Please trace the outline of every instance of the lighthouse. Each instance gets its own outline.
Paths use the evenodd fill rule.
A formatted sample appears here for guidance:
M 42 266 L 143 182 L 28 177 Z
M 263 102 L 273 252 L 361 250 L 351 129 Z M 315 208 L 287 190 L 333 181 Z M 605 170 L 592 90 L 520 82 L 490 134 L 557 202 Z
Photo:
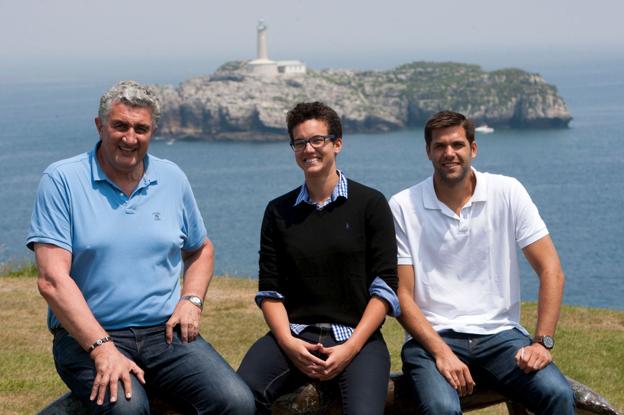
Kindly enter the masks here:
M 269 77 L 283 76 L 302 75 L 306 74 L 306 67 L 303 62 L 296 60 L 273 61 L 269 59 L 268 50 L 268 27 L 263 20 L 259 20 L 257 27 L 257 54 L 256 58 L 248 63 L 248 67 L 253 75 Z
M 268 60 L 268 52 L 267 31 L 268 27 L 265 24 L 263 20 L 259 20 L 257 27 L 257 60 Z

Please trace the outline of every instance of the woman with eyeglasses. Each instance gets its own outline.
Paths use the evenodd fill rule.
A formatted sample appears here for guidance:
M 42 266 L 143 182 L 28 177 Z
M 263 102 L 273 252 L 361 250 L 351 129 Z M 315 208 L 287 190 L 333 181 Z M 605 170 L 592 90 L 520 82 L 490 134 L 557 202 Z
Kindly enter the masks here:
M 303 185 L 271 201 L 266 208 L 261 231 L 259 270 L 259 289 L 256 300 L 270 329 L 269 333 L 254 344 L 243 359 L 238 372 L 254 392 L 258 414 L 270 413 L 272 403 L 279 397 L 310 381 L 335 382 L 339 386 L 344 414 L 383 414 L 390 367 L 390 357 L 380 329 L 386 314 L 398 316 L 396 244 L 392 217 L 385 197 L 379 192 L 349 179 L 336 167 L 336 159 L 343 147 L 341 120 L 334 110 L 319 102 L 299 104 L 287 114 L 288 129 L 296 163 L 303 170 L 305 181 Z

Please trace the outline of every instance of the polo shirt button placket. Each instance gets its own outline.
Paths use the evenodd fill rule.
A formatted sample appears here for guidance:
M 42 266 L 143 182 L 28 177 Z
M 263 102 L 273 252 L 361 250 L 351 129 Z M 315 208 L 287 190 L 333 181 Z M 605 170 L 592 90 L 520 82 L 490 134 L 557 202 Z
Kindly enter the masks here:
M 130 197 L 127 197 L 123 204 L 125 211 L 126 214 L 134 214 L 135 212 L 135 207 L 130 203 L 131 199 Z
M 459 220 L 459 231 L 462 233 L 467 233 L 469 230 L 469 223 L 470 217 L 471 207 L 465 207 L 460 211 Z
M 466 218 L 462 217 L 460 217 L 459 222 L 459 231 L 463 233 L 464 233 L 468 232 L 469 228 L 468 225 L 468 221 Z
M 127 214 L 133 214 L 136 212 L 135 211 L 134 207 L 130 206 L 130 201 L 131 197 L 126 196 L 123 192 L 119 192 L 120 196 L 121 196 L 122 200 L 121 206 L 124 208 L 124 212 Z

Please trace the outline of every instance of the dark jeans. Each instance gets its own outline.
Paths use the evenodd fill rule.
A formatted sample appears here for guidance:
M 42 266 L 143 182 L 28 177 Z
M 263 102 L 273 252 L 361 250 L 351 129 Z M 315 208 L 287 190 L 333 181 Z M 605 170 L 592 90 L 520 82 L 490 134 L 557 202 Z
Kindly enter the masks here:
M 120 330 L 108 331 L 119 351 L 131 359 L 145 371 L 146 387 L 154 388 L 159 392 L 171 397 L 188 408 L 186 413 L 209 414 L 253 414 L 255 410 L 253 397 L 246 385 L 235 373 L 225 360 L 201 336 L 192 342 L 184 344 L 180 341 L 179 333 L 175 333 L 171 346 L 166 343 L 164 326 L 144 328 L 131 328 Z M 107 392 L 104 405 L 100 406 L 88 400 L 95 375 L 94 363 L 87 352 L 63 329 L 55 330 L 53 351 L 56 368 L 60 376 L 73 393 L 85 402 L 89 402 L 91 410 L 97 414 L 150 414 L 150 409 L 145 389 L 132 374 L 132 396 L 130 400 L 125 399 L 122 383 L 118 384 L 118 399 L 116 403 L 109 403 L 109 393 Z
M 335 382 L 339 385 L 344 414 L 350 415 L 383 414 L 387 391 L 390 365 L 390 358 L 386 345 L 380 331 L 371 336 L 371 337 L 358 354 L 338 376 L 327 382 Z M 278 345 L 273 335 L 269 333 L 257 341 L 247 353 L 242 362 L 238 373 L 250 387 L 256 399 L 256 407 L 259 414 L 271 414 L 271 405 L 281 395 L 291 392 L 306 383 L 319 381 L 307 377 L 294 366 Z M 333 339 L 330 328 L 308 327 L 298 337 L 311 343 L 320 343 L 327 347 L 339 344 Z
M 478 388 L 486 385 L 497 390 L 506 396 L 522 404 L 535 414 L 571 415 L 575 413 L 573 393 L 567 381 L 553 363 L 538 371 L 526 374 L 517 366 L 514 358 L 517 351 L 531 343 L 530 338 L 515 329 L 511 329 L 492 335 L 482 335 L 462 334 L 444 330 L 440 335 L 462 361 L 467 364 Z M 402 354 L 403 370 L 409 381 L 411 391 L 422 414 L 462 414 L 458 395 L 437 369 L 433 357 L 413 339 L 403 345 Z

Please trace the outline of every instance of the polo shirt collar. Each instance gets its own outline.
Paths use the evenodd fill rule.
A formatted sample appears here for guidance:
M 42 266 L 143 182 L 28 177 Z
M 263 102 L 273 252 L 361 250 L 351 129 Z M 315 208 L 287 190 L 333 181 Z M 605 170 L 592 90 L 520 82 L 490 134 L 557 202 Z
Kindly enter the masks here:
M 476 186 L 473 194 L 470 202 L 487 202 L 487 176 L 484 174 L 478 171 L 473 167 L 472 169 L 475 174 L 476 178 Z
M 89 152 L 89 156 L 92 179 L 95 182 L 106 181 L 115 187 L 119 187 L 114 182 L 110 180 L 102 168 L 97 158 L 97 151 L 102 141 L 98 141 L 93 149 Z M 154 169 L 150 168 L 152 156 L 147 153 L 144 158 L 144 174 L 135 190 L 145 187 L 157 182 L 157 176 Z
M 430 176 L 427 180 L 423 189 L 423 204 L 426 209 L 436 210 L 440 210 L 441 208 L 439 200 L 437 198 L 434 187 L 433 176 Z
M 475 175 L 476 179 L 476 184 L 475 189 L 471 198 L 465 206 L 469 206 L 475 202 L 487 202 L 487 182 L 486 175 L 478 171 L 473 166 L 471 168 Z M 438 210 L 442 210 L 444 205 L 437 197 L 434 187 L 433 175 L 428 178 L 423 190 L 423 204 L 426 209 Z

